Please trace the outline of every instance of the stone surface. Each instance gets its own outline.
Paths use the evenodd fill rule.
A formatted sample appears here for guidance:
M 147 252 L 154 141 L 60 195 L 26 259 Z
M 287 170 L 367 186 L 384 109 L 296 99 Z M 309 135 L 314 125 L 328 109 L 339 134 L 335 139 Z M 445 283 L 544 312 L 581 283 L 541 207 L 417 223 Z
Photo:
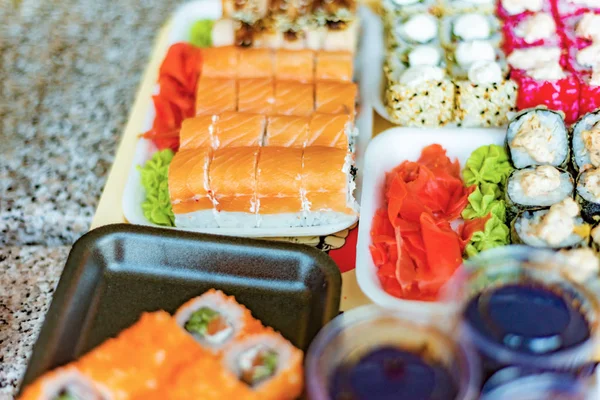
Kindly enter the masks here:
M 0 400 L 11 399 L 16 392 L 26 367 L 57 283 L 69 251 L 69 246 L 50 248 L 39 246 L 29 246 L 25 247 L 7 247 L 0 250 Z

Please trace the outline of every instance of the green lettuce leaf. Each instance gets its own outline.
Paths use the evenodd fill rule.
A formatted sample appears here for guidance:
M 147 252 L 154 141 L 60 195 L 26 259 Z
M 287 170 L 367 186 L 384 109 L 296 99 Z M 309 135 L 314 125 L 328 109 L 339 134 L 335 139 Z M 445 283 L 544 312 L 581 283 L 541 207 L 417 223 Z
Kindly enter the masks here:
M 472 257 L 483 251 L 502 246 L 508 245 L 510 242 L 510 230 L 503 220 L 492 214 L 491 218 L 486 222 L 484 230 L 474 233 L 469 244 L 465 247 L 465 253 L 467 257 Z
M 497 184 L 487 183 L 482 183 L 481 186 L 476 188 L 474 192 L 469 195 L 468 199 L 469 203 L 462 213 L 462 217 L 466 220 L 469 220 L 483 217 L 491 213 L 497 216 L 500 220 L 505 220 L 506 208 L 505 200 L 498 200 L 499 197 L 502 196 L 502 192 Z
M 195 22 L 190 31 L 190 43 L 198 47 L 203 48 L 212 47 L 212 29 L 214 24 L 214 20 L 205 19 Z
M 164 226 L 174 226 L 174 216 L 169 196 L 168 181 L 168 171 L 170 163 L 174 155 L 173 151 L 169 149 L 156 152 L 148 162 L 143 166 L 137 166 L 140 172 L 142 185 L 146 193 L 146 199 L 142 204 L 142 208 L 144 215 L 150 222 Z
M 467 161 L 463 170 L 463 175 L 464 181 L 467 186 L 478 185 L 485 183 L 491 183 L 504 186 L 507 178 L 513 169 L 510 163 L 507 152 L 502 146 L 493 145 L 483 146 L 473 152 Z

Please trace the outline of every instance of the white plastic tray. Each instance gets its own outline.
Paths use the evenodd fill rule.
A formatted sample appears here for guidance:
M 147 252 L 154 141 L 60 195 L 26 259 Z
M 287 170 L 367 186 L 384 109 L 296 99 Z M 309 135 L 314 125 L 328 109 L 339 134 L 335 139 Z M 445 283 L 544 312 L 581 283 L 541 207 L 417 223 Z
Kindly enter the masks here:
M 373 262 L 369 249 L 371 242 L 370 234 L 373 217 L 377 209 L 383 206 L 383 189 L 386 173 L 406 160 L 415 161 L 419 158 L 423 148 L 432 144 L 439 144 L 447 150 L 447 154 L 451 159 L 458 158 L 462 167 L 473 151 L 484 145 L 495 144 L 502 145 L 505 137 L 505 130 L 484 128 L 471 129 L 459 128 L 427 129 L 415 128 L 392 128 L 379 135 L 371 141 L 366 151 L 363 175 L 370 177 L 364 183 L 362 191 L 361 204 L 361 221 L 359 225 L 356 264 L 357 281 L 362 291 L 375 303 L 387 308 L 404 309 L 418 309 L 421 313 L 449 307 L 439 303 L 434 303 L 402 300 L 390 295 L 383 290 L 376 273 L 377 269 Z
M 379 67 L 372 63 L 374 53 L 378 51 L 377 46 L 373 47 L 371 43 L 376 43 L 381 46 L 380 32 L 377 32 L 379 22 L 379 18 L 365 6 L 360 6 L 358 12 L 361 22 L 362 29 L 359 46 L 355 61 L 355 68 L 359 83 L 359 113 L 356 123 L 359 133 L 355 144 L 357 175 L 356 179 L 357 189 L 355 193 L 356 198 L 360 199 L 360 189 L 362 185 L 362 169 L 364 152 L 372 136 L 373 114 L 370 100 L 372 96 L 368 91 L 375 86 L 374 75 L 374 69 Z M 140 139 L 137 145 L 135 154 L 122 200 L 124 216 L 132 224 L 151 226 L 159 226 L 150 222 L 143 214 L 141 205 L 145 198 L 145 192 L 140 180 L 140 176 L 137 166 L 142 165 L 150 158 L 156 149 L 150 141 L 145 139 Z M 278 229 L 270 228 L 218 228 L 204 229 L 172 228 L 221 235 L 251 237 L 278 237 L 323 236 L 344 230 L 356 222 L 356 218 L 354 221 L 338 224 L 331 224 L 311 227 L 285 228 Z M 221 15 L 221 2 L 217 0 L 200 0 L 188 3 L 180 7 L 173 15 L 169 35 L 169 44 L 189 40 L 189 31 L 194 22 L 200 19 L 218 19 Z M 150 129 L 154 118 L 154 111 L 151 105 L 145 124 L 140 131 L 146 131 Z

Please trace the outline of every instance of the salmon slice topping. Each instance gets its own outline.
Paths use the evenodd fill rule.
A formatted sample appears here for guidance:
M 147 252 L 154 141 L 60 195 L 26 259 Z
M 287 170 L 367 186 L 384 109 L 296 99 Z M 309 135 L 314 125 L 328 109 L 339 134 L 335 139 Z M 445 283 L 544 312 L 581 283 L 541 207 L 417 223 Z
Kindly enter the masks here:
M 202 60 L 203 58 L 201 75 L 202 77 L 225 78 L 235 78 L 238 70 L 239 52 L 240 52 L 238 48 L 234 46 L 227 46 L 223 47 L 214 47 L 202 49 Z
M 258 158 L 258 147 L 231 147 L 216 150 L 209 170 L 209 178 L 214 195 L 220 203 L 221 198 L 227 197 L 246 196 L 255 196 L 256 190 L 256 170 Z
M 341 149 L 324 147 L 308 147 L 304 149 L 303 157 L 302 180 L 302 190 L 305 192 L 345 192 L 347 188 L 347 175 L 348 171 L 345 171 L 346 163 L 347 151 Z
M 235 79 L 208 78 L 204 77 L 199 80 L 197 88 L 196 103 L 196 114 L 214 114 L 226 111 L 235 111 L 237 106 L 237 89 Z
M 243 79 L 238 81 L 238 111 L 263 114 L 269 115 L 273 113 L 275 102 L 275 91 L 274 82 L 269 78 L 261 78 L 259 79 Z
M 265 141 L 265 146 L 295 147 L 300 148 L 304 147 L 308 137 L 309 123 L 310 119 L 308 117 L 298 116 L 272 116 L 268 117 Z
M 209 115 L 203 115 L 192 118 L 189 118 L 183 121 L 180 132 L 180 150 L 185 150 L 206 147 L 212 147 L 214 139 L 216 126 L 217 116 Z
M 248 49 L 239 49 L 239 62 L 237 70 L 237 77 L 241 79 L 244 78 L 272 78 L 274 75 L 274 56 L 270 49 L 250 48 Z
M 266 197 L 295 197 L 300 198 L 302 163 L 302 150 L 298 148 L 270 147 L 262 147 L 260 151 L 259 159 L 257 169 L 257 195 L 259 198 Z
M 318 82 L 316 85 L 316 112 L 328 114 L 348 114 L 353 116 L 355 111 L 355 104 L 357 93 L 357 89 L 356 85 L 352 83 L 332 82 Z
M 306 146 L 322 146 L 339 148 L 344 150 L 348 149 L 348 133 L 352 126 L 350 117 L 347 115 L 335 115 L 315 113 L 311 118 L 309 128 L 309 133 Z
M 297 82 L 285 81 L 277 81 L 275 85 L 275 113 L 281 115 L 310 116 L 314 111 L 314 85 Z
M 258 114 L 235 112 L 224 112 L 219 117 L 216 132 L 216 139 L 215 144 L 217 148 L 252 146 L 259 146 L 262 142 L 266 127 L 266 117 Z
M 316 60 L 316 69 L 315 76 L 316 80 L 335 81 L 351 82 L 353 75 L 353 55 L 349 52 L 332 52 L 322 51 L 317 53 Z
M 314 81 L 314 67 L 315 55 L 312 50 L 299 50 L 295 51 L 291 50 L 280 50 L 275 53 L 275 79 L 284 81 L 286 80 L 310 83 Z

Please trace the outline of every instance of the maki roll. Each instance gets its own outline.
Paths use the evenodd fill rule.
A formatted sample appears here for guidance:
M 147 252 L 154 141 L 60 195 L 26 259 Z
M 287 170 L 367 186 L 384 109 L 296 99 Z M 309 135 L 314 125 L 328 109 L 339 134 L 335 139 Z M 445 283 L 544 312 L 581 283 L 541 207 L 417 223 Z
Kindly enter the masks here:
M 549 165 L 542 165 L 544 166 L 530 167 L 513 171 L 507 181 L 506 199 L 507 209 L 509 213 L 508 219 L 512 219 L 519 211 L 530 210 L 538 208 L 547 207 L 560 202 L 573 195 L 574 181 L 570 174 L 566 170 L 561 170 Z
M 514 49 L 538 46 L 550 47 L 555 46 L 560 47 L 562 42 L 556 23 L 551 13 L 547 12 L 540 12 L 538 13 L 510 18 L 504 22 L 503 28 L 504 37 L 503 48 L 506 53 L 511 53 Z
M 551 0 L 499 0 L 497 3 L 497 8 L 496 13 L 500 18 L 505 19 L 516 16 L 526 15 L 543 11 L 550 12 L 552 9 Z
M 303 358 L 302 352 L 296 348 L 280 335 L 272 331 L 267 331 L 261 334 L 251 335 L 235 342 L 224 351 L 222 360 L 224 369 L 229 371 L 248 387 L 258 398 L 278 400 L 298 398 L 302 392 L 304 379 L 302 366 Z
M 385 13 L 384 16 L 384 25 L 388 28 L 392 27 L 396 17 L 403 17 L 416 14 L 429 12 L 430 10 L 434 10 L 436 4 L 436 0 L 383 0 L 382 5 Z
M 393 25 L 388 30 L 386 37 L 387 48 L 392 49 L 397 47 L 404 48 L 408 46 L 415 46 L 425 44 L 437 44 L 439 34 L 438 19 L 433 15 L 426 13 L 420 13 L 414 15 L 396 18 Z
M 325 31 L 322 44 L 322 48 L 316 50 L 335 51 L 343 51 L 355 53 L 357 49 L 360 27 L 358 19 L 338 26 L 334 28 L 330 27 Z M 312 37 L 308 37 L 308 32 L 305 41 L 307 47 L 313 49 L 310 45 L 309 40 Z
M 596 168 L 587 170 L 579 174 L 577 185 L 577 194 L 576 198 L 581 208 L 581 214 L 586 221 L 590 223 L 597 223 L 600 219 L 600 169 Z
M 569 154 L 568 132 L 561 115 L 557 112 L 541 108 L 525 110 L 516 115 L 508 125 L 506 139 L 506 146 L 512 160 L 513 165 L 518 169 L 538 165 L 550 165 L 563 168 L 568 164 Z
M 348 24 L 355 22 L 356 16 L 356 0 L 313 0 L 313 14 L 316 21 L 319 26 L 325 26 L 331 30 L 342 30 L 346 28 Z
M 584 284 L 590 280 L 596 278 L 600 272 L 600 258 L 596 252 L 591 248 L 587 247 L 577 248 L 578 249 L 561 250 L 560 253 L 563 256 L 564 264 L 561 269 L 563 274 L 573 281 L 579 283 Z
M 110 391 L 95 383 L 85 376 L 72 364 L 70 365 L 50 371 L 39 378 L 33 383 L 25 388 L 18 400 L 55 400 L 74 399 L 107 400 L 115 398 Z
M 583 116 L 577 123 L 573 125 L 572 130 L 573 165 L 576 170 L 581 171 L 593 167 L 600 167 L 600 109 Z
M 263 329 L 262 324 L 257 320 L 253 318 L 249 310 L 236 302 L 234 297 L 225 295 L 222 291 L 211 289 L 202 295 L 188 301 L 177 310 L 175 318 L 179 326 L 189 333 L 203 346 L 214 352 L 219 352 L 227 345 L 251 332 L 257 332 Z
M 461 42 L 477 41 L 482 40 L 489 42 L 494 47 L 498 47 L 501 41 L 500 28 L 500 21 L 492 15 L 486 15 L 478 13 L 468 13 L 466 14 L 454 15 L 443 18 L 441 30 L 441 38 L 442 46 L 447 49 L 456 49 L 457 44 Z
M 294 31 L 299 31 L 309 24 L 312 17 L 311 13 L 313 5 L 313 0 L 273 0 L 270 4 L 270 17 L 276 30 L 281 32 Z
M 553 205 L 548 209 L 521 212 L 511 223 L 511 239 L 514 244 L 524 244 L 533 247 L 559 249 L 564 248 L 579 247 L 586 244 L 589 237 L 589 227 L 583 220 L 580 215 L 580 209 L 577 203 L 571 198 L 567 198 L 559 203 Z
M 596 0 L 555 0 L 555 7 L 557 15 L 561 18 L 580 14 L 584 12 L 592 10 L 595 11 L 600 11 L 600 3 Z
M 517 87 L 515 82 L 507 78 L 507 73 L 497 61 L 480 61 L 473 64 L 468 70 L 467 79 L 455 78 L 454 83 L 456 88 L 455 103 L 455 119 L 459 126 L 468 127 L 486 127 L 505 126 L 508 122 L 508 116 L 510 112 L 516 111 Z
M 495 10 L 495 0 L 438 0 L 438 11 L 443 15 L 453 15 L 474 12 L 485 14 L 493 14 Z

